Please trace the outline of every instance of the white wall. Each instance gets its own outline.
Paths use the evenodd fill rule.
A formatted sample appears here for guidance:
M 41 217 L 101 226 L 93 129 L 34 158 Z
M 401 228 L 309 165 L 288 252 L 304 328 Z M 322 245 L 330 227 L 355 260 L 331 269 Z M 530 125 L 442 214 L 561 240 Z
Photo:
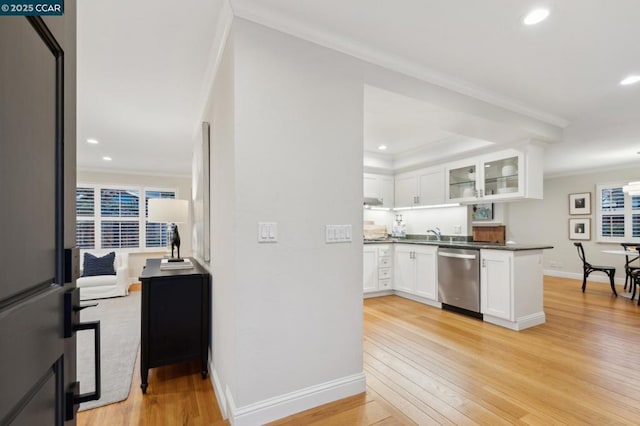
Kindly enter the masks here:
M 508 207 L 507 238 L 515 240 L 519 243 L 537 243 L 554 245 L 554 249 L 544 251 L 544 261 L 545 273 L 575 278 L 582 278 L 582 266 L 572 241 L 568 237 L 568 218 L 573 217 L 588 217 L 586 216 L 569 216 L 569 193 L 591 192 L 592 198 L 591 230 L 592 240 L 582 241 L 589 263 L 616 266 L 616 282 L 624 282 L 624 256 L 601 253 L 602 250 L 621 249 L 618 243 L 596 243 L 595 204 L 596 200 L 595 185 L 603 183 L 627 182 L 640 179 L 640 171 L 636 168 L 588 173 L 570 176 L 549 178 L 544 180 L 544 200 L 530 200 L 511 203 Z M 605 274 L 593 273 L 588 279 L 607 281 Z
M 191 178 L 183 176 L 173 176 L 159 175 L 137 174 L 122 172 L 113 172 L 77 170 L 77 184 L 121 185 L 126 186 L 135 186 L 153 188 L 176 188 L 176 198 L 190 200 L 191 198 Z M 123 249 L 117 251 L 128 252 L 128 258 L 129 274 L 131 282 L 136 282 L 148 257 L 160 257 L 165 254 L 164 250 L 153 249 L 153 250 Z M 191 223 L 179 224 L 181 243 L 181 256 L 191 256 Z
M 212 263 L 214 304 L 213 363 L 216 394 L 223 397 L 234 424 L 258 424 L 365 390 L 362 356 L 362 247 L 360 243 L 326 244 L 324 240 L 326 224 L 351 224 L 354 230 L 361 229 L 363 82 L 358 62 L 346 56 L 240 19 L 235 20 L 205 118 L 212 121 Z M 278 222 L 278 243 L 262 244 L 257 243 L 257 223 L 263 221 Z
M 210 131 L 210 175 L 211 204 L 210 213 L 211 227 L 210 244 L 212 256 L 209 266 L 212 274 L 212 350 L 211 370 L 218 403 L 225 414 L 229 415 L 225 389 L 235 390 L 237 381 L 236 367 L 237 339 L 237 299 L 236 295 L 237 267 L 237 243 L 236 238 L 238 226 L 235 211 L 236 200 L 235 155 L 235 118 L 234 33 L 230 32 L 221 59 L 207 109 L 203 119 L 211 124 Z

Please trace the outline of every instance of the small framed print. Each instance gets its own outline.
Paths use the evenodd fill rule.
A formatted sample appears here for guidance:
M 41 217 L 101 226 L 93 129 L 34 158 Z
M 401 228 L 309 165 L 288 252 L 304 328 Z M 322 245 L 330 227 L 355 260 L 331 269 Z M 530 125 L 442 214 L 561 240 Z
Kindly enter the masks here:
M 591 240 L 591 218 L 573 218 L 569 220 L 569 240 Z
M 587 215 L 591 214 L 591 192 L 586 192 L 584 193 L 579 193 L 569 194 L 569 215 Z
M 487 203 L 483 204 L 473 204 L 472 209 L 472 221 L 489 221 L 493 220 L 493 203 Z

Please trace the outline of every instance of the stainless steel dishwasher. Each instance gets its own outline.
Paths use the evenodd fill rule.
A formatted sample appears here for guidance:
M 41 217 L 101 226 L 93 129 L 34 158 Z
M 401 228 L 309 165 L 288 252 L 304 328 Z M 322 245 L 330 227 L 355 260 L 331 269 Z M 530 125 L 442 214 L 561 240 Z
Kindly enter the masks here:
M 464 310 L 463 313 L 472 314 L 477 317 L 481 317 L 480 310 L 480 251 L 477 249 L 464 249 L 440 247 L 438 251 L 438 300 L 443 304 L 443 308 L 453 307 Z

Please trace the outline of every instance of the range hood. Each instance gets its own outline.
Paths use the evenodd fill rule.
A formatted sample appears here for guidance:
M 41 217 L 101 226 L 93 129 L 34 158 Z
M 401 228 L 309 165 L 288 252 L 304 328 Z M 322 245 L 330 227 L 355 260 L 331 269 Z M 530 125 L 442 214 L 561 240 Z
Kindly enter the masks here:
M 366 206 L 382 206 L 383 203 L 381 199 L 370 197 L 364 197 L 363 201 L 363 205 Z

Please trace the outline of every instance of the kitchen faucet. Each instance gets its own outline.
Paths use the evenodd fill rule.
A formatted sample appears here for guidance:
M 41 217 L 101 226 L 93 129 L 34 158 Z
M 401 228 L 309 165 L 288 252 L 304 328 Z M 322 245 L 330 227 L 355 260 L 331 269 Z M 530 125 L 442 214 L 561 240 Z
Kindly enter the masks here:
M 431 229 L 427 230 L 427 235 L 428 233 L 432 233 L 436 236 L 437 240 L 437 241 L 441 241 L 441 232 L 439 228 L 437 227 L 434 228 L 436 229 Z

